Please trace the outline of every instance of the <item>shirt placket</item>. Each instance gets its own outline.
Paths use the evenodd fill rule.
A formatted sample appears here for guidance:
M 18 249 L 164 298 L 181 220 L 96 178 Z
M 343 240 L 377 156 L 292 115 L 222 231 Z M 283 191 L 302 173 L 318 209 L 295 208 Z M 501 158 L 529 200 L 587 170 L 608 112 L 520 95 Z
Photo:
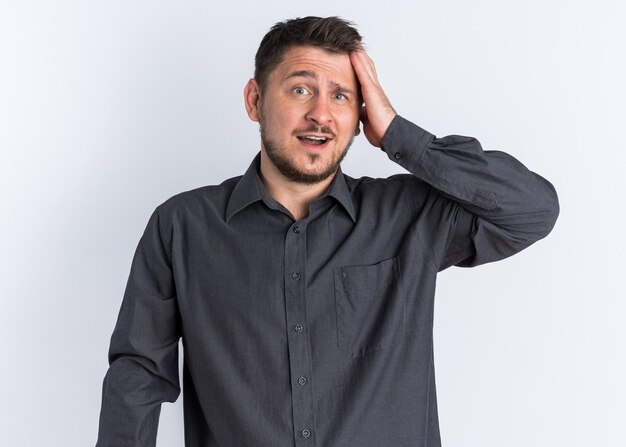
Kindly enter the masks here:
M 306 222 L 300 221 L 293 224 L 287 232 L 285 243 L 285 291 L 286 313 L 288 332 L 288 345 L 292 396 L 292 400 L 295 446 L 315 446 L 315 439 L 312 386 L 311 379 L 311 369 L 309 350 L 309 327 L 306 314 L 306 292 L 305 269 L 306 247 Z

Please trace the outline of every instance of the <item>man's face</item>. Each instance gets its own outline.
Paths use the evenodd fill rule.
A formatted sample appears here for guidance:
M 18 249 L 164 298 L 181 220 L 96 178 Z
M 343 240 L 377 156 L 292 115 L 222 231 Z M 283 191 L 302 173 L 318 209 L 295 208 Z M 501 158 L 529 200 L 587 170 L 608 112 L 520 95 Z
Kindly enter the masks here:
M 258 120 L 261 128 L 262 148 L 282 175 L 294 182 L 312 184 L 323 180 L 334 174 L 358 131 L 359 100 L 357 79 L 347 54 L 334 54 L 318 48 L 307 46 L 300 46 L 291 49 L 285 54 L 282 63 L 271 72 L 264 88 L 260 90 L 260 98 L 258 102 Z

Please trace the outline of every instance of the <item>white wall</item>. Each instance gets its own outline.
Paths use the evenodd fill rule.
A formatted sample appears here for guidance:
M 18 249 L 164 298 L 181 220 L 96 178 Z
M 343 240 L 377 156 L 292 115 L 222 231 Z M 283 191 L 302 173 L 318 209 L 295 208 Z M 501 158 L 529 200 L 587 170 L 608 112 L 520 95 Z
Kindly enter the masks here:
M 561 216 L 551 236 L 506 261 L 471 269 L 450 268 L 440 275 L 436 311 L 436 365 L 442 438 L 446 447 L 614 446 L 623 444 L 626 386 L 624 279 L 626 275 L 624 209 L 626 150 L 624 143 L 626 8 L 623 0 L 417 1 L 403 3 L 323 0 L 305 8 L 278 1 L 21 1 L 0 3 L 0 276 L 0 446 L 83 446 L 95 444 L 106 354 L 135 247 L 152 209 L 172 194 L 242 174 L 259 147 L 257 127 L 245 116 L 241 91 L 253 68 L 253 57 L 261 37 L 276 20 L 305 15 L 339 15 L 358 23 L 387 92 L 398 112 L 439 136 L 455 133 L 476 136 L 486 149 L 506 150 L 555 184 L 561 200 Z M 359 136 L 343 166 L 350 175 L 388 176 L 401 170 Z M 158 445 L 182 446 L 182 402 L 163 405 Z

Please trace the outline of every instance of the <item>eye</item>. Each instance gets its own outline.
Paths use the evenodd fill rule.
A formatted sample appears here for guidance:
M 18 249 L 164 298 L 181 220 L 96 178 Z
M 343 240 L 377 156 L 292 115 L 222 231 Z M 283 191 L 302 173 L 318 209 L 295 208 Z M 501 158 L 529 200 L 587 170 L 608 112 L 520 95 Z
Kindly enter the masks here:
M 334 93 L 333 96 L 334 98 L 339 100 L 342 101 L 349 99 L 342 93 L 336 92 L 338 93 Z
M 302 87 L 296 87 L 292 89 L 292 92 L 296 94 L 297 95 L 306 95 L 308 92 L 306 88 Z

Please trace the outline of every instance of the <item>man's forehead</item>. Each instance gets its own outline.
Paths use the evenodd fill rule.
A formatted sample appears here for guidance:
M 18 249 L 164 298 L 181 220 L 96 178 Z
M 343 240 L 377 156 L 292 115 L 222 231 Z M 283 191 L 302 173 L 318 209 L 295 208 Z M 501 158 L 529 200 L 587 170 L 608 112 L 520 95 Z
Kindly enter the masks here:
M 290 49 L 285 53 L 282 59 L 281 64 L 277 67 L 276 74 L 283 80 L 299 76 L 306 77 L 319 80 L 320 77 L 330 77 L 329 81 L 339 83 L 354 82 L 356 78 L 348 53 L 333 53 L 320 48 L 307 46 L 299 46 Z

